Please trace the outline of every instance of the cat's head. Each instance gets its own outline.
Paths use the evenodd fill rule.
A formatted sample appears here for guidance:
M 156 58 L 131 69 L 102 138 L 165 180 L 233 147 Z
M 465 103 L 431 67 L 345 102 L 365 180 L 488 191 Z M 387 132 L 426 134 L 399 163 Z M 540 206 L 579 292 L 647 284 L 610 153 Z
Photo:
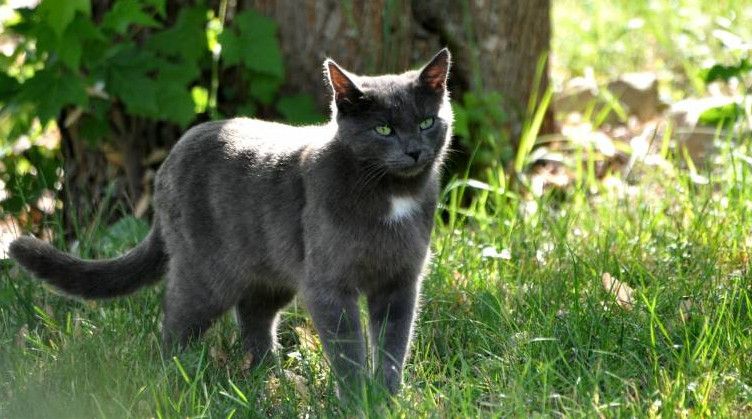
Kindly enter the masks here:
M 450 64 L 450 52 L 444 48 L 422 69 L 397 75 L 369 76 L 359 76 L 348 72 L 329 59 L 323 64 L 333 91 L 332 118 L 337 122 L 337 139 L 347 146 L 356 158 L 372 166 L 376 165 L 388 173 L 404 177 L 416 176 L 430 169 L 434 163 L 443 153 L 450 135 L 453 117 L 447 90 L 447 80 Z

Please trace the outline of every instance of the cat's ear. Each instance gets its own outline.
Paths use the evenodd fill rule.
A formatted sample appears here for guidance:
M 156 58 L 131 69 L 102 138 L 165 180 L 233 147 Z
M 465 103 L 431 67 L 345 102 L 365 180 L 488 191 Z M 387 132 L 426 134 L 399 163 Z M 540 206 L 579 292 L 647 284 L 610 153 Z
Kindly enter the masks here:
M 447 81 L 451 60 L 451 55 L 448 49 L 444 48 L 435 55 L 428 64 L 426 64 L 420 72 L 419 79 L 420 84 L 429 90 L 438 94 L 442 94 L 446 91 Z
M 357 86 L 343 69 L 331 59 L 327 59 L 324 63 L 325 71 L 334 94 L 334 99 L 338 106 L 353 104 L 363 95 Z

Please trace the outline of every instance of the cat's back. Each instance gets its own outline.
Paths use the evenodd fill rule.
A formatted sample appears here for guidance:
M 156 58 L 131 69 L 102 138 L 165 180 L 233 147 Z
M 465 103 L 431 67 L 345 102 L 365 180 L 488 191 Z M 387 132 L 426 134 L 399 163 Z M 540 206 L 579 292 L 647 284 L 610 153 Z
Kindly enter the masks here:
M 218 153 L 230 157 L 234 155 L 245 153 L 251 153 L 259 155 L 283 155 L 297 152 L 308 146 L 315 146 L 324 142 L 332 137 L 334 129 L 328 125 L 308 126 L 296 126 L 248 118 L 235 118 L 226 120 L 207 122 L 193 127 L 187 131 L 173 149 L 170 155 L 192 155 L 197 154 L 207 157 L 204 153 Z
M 300 127 L 248 118 L 235 118 L 226 120 L 206 122 L 193 127 L 187 131 L 175 145 L 160 169 L 157 178 L 158 188 L 174 181 L 190 182 L 192 178 L 221 177 L 226 178 L 241 175 L 243 171 L 253 171 L 256 176 L 265 171 L 289 170 L 300 163 L 300 156 L 310 149 L 318 149 L 333 137 L 333 128 L 327 125 Z

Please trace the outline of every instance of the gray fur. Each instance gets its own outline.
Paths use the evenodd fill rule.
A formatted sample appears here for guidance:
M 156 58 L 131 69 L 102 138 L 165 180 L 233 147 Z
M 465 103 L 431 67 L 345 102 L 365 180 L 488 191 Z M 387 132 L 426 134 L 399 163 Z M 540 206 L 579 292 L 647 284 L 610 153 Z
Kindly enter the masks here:
M 450 52 L 443 50 L 423 70 L 375 77 L 354 76 L 328 60 L 325 65 L 334 93 L 332 122 L 322 126 L 297 127 L 243 118 L 205 123 L 190 129 L 175 146 L 157 174 L 155 192 L 155 222 L 148 238 L 128 254 L 110 261 L 85 261 L 69 256 L 34 238 L 20 238 L 11 245 L 11 255 L 31 272 L 67 292 L 92 299 L 126 294 L 167 272 L 163 333 L 165 347 L 181 346 L 198 337 L 218 316 L 235 306 L 247 348 L 258 362 L 274 347 L 277 313 L 297 294 L 311 314 L 333 370 L 346 384 L 362 378 L 366 363 L 366 345 L 360 325 L 357 297 L 364 294 L 368 303 L 372 349 L 377 377 L 393 392 L 398 391 L 411 335 L 422 274 L 426 263 L 439 186 L 439 172 L 451 131 L 452 115 L 446 88 Z M 400 197 L 416 204 L 395 216 L 391 197 Z M 395 132 L 386 138 L 373 130 L 386 122 Z M 434 126 L 421 131 L 418 123 L 427 117 L 435 117 Z

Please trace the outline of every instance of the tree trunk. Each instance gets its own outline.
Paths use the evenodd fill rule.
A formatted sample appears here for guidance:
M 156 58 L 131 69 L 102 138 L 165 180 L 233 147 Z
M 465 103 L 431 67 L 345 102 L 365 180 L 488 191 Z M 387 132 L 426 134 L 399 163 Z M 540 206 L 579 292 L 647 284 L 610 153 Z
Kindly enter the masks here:
M 363 73 L 377 73 L 401 71 L 424 61 L 441 47 L 448 46 L 455 56 L 449 87 L 453 95 L 458 100 L 467 91 L 499 91 L 504 97 L 504 103 L 500 104 L 509 116 L 509 129 L 512 139 L 518 135 L 533 86 L 538 61 L 550 48 L 551 25 L 550 20 L 550 0 L 417 0 L 396 2 L 385 0 L 355 0 L 347 2 L 336 0 L 281 1 L 277 0 L 239 0 L 240 7 L 252 7 L 273 18 L 279 23 L 281 43 L 287 66 L 287 90 L 297 92 L 307 92 L 315 96 L 323 111 L 329 104 L 329 92 L 323 82 L 321 62 L 331 56 L 347 69 Z M 554 128 L 552 114 L 549 110 L 542 131 L 550 131 Z M 543 92 L 548 83 L 547 64 L 539 91 Z

